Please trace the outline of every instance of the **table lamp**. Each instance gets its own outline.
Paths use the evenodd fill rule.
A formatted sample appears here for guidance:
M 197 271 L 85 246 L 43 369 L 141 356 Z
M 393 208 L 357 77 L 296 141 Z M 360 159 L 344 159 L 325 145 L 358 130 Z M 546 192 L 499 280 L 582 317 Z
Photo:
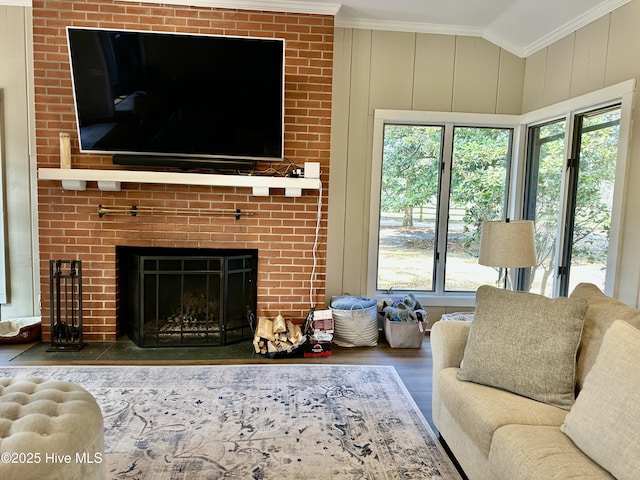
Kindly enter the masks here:
M 482 225 L 480 244 L 479 264 L 487 266 L 505 268 L 505 288 L 510 288 L 508 277 L 508 268 L 521 268 L 534 266 L 537 262 L 535 245 L 534 226 L 533 221 L 507 221 L 485 221 Z

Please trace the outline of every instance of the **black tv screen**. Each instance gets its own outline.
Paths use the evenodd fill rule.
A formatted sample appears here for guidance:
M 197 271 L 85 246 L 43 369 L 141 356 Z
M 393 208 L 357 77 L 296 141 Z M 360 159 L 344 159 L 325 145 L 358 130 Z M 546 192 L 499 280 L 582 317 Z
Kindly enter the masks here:
M 201 158 L 262 160 L 283 159 L 284 89 L 284 40 L 272 39 L 77 28 L 67 27 L 76 112 L 81 151 L 148 157 L 146 162 L 161 165 L 169 158 L 197 159 Z

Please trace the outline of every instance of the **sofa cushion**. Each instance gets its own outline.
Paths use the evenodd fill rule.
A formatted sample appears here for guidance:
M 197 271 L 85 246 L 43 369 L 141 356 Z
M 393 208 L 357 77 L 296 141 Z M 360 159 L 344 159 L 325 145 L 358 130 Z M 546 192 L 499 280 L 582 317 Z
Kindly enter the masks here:
M 557 426 L 508 425 L 500 428 L 495 432 L 489 455 L 490 468 L 503 480 L 564 480 L 568 479 L 585 480 L 616 480 L 611 475 L 600 467 L 576 447 L 567 436 L 563 434 Z
M 575 376 L 576 354 L 582 330 L 584 316 L 587 309 L 587 302 L 580 298 L 560 298 L 552 299 L 536 294 L 510 291 L 489 286 L 481 286 L 476 293 L 476 309 L 458 378 L 465 381 L 470 381 L 503 389 L 568 410 L 575 400 Z
M 502 390 L 470 382 L 459 381 L 456 376 L 458 368 L 452 367 L 441 371 L 438 378 L 439 386 L 439 394 L 442 402 L 451 415 L 484 454 L 488 455 L 493 435 L 496 430 L 505 425 L 516 423 L 535 425 L 555 425 L 557 429 L 563 422 L 567 412 L 562 409 Z
M 570 296 L 572 298 L 585 298 L 589 305 L 584 321 L 584 328 L 578 352 L 577 369 L 577 387 L 581 389 L 586 376 L 593 365 L 600 348 L 603 336 L 615 319 L 624 320 L 635 328 L 640 328 L 640 310 L 635 309 L 617 300 L 607 296 L 595 285 L 588 283 L 581 283 L 575 287 Z
M 637 480 L 640 476 L 640 368 L 640 331 L 621 320 L 617 320 L 611 326 L 604 336 L 599 354 L 584 382 L 584 386 L 561 428 L 574 442 L 579 448 L 619 480 Z

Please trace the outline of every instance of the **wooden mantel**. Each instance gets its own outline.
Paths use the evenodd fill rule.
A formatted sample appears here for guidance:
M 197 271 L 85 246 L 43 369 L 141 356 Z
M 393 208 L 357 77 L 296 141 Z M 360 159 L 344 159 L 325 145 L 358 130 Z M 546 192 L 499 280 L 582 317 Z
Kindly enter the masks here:
M 38 180 L 60 180 L 64 189 L 81 191 L 86 190 L 87 181 L 96 181 L 100 190 L 107 191 L 119 191 L 122 183 L 136 183 L 169 184 L 252 188 L 253 196 L 268 196 L 271 189 L 285 189 L 285 196 L 297 197 L 302 195 L 302 190 L 320 190 L 321 184 L 319 177 L 319 164 L 315 162 L 306 162 L 305 167 L 305 176 L 297 178 L 278 176 L 250 175 L 233 175 L 175 172 L 162 172 L 135 170 L 91 169 L 71 168 L 38 168 Z

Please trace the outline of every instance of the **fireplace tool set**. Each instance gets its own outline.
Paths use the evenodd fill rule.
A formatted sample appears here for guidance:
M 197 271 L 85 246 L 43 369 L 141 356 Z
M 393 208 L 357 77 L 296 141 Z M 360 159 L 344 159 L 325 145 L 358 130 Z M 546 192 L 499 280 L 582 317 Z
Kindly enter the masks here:
M 51 352 L 58 351 L 78 351 L 84 347 L 82 328 L 82 262 L 78 260 L 50 260 L 50 291 L 51 307 L 50 311 L 51 331 L 51 346 L 47 351 Z

